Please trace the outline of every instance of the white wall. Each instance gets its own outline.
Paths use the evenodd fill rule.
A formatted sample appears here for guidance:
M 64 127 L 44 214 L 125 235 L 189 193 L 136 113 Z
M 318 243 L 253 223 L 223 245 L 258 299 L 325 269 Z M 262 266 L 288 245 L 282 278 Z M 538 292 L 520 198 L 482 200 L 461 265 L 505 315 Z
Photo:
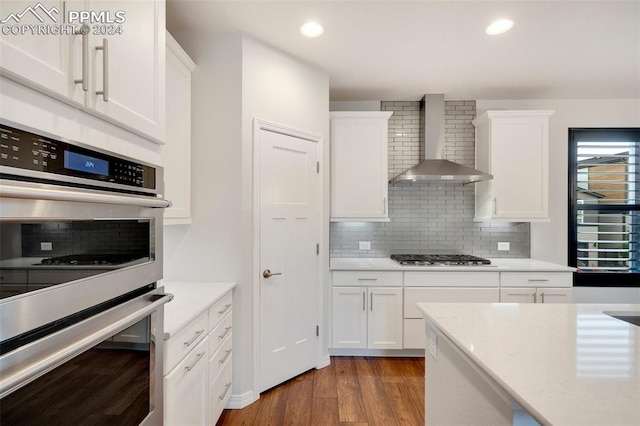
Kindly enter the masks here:
M 538 259 L 561 264 L 567 264 L 568 258 L 568 136 L 568 129 L 578 127 L 640 127 L 640 99 L 600 100 L 580 99 L 576 100 L 476 100 L 477 116 L 490 109 L 535 109 L 556 110 L 550 119 L 549 178 L 549 206 L 551 223 L 531 223 L 531 257 Z
M 165 227 L 165 279 L 173 281 L 236 281 L 238 285 L 234 294 L 234 383 L 232 401 L 246 401 L 254 397 L 254 345 L 254 299 L 252 279 L 253 257 L 253 187 L 253 117 L 260 118 L 292 127 L 324 135 L 326 141 L 324 157 L 328 161 L 329 103 L 329 85 L 326 73 L 242 34 L 174 33 L 176 39 L 196 63 L 192 83 L 192 225 Z M 326 202 L 323 263 L 328 269 L 328 204 Z M 325 191 L 328 190 L 328 173 L 325 173 Z

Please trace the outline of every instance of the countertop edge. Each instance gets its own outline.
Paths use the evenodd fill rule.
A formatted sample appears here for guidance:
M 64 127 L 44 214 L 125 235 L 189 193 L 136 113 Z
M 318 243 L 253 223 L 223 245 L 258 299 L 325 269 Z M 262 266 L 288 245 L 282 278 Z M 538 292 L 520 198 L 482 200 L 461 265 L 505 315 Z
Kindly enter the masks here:
M 165 328 L 163 331 L 163 340 L 169 340 L 171 336 L 179 332 L 192 321 L 208 309 L 230 291 L 236 287 L 237 282 L 192 282 L 170 281 L 162 281 L 161 284 L 164 288 L 165 292 L 173 294 L 175 301 L 180 294 L 180 290 L 176 291 L 176 286 L 188 286 L 192 287 L 215 286 L 216 294 L 205 302 L 197 306 L 181 319 L 180 324 L 172 326 L 168 331 L 166 327 L 166 308 L 165 311 Z

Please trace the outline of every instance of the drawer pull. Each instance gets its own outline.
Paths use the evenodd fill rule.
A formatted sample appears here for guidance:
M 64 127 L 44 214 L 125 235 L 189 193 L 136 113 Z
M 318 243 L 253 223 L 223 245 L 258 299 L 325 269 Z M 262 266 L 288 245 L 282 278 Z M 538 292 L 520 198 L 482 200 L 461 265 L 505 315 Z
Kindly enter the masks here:
M 225 352 L 226 354 L 220 361 L 219 359 L 219 364 L 221 364 L 221 365 L 225 363 L 231 355 L 232 354 L 232 350 L 230 349 Z
M 232 328 L 231 326 L 227 327 L 226 326 L 224 333 L 220 335 L 219 336 L 219 340 L 222 340 L 228 335 Z
M 541 303 L 545 303 L 544 296 L 544 292 L 541 292 Z
M 225 313 L 231 308 L 232 304 L 226 304 L 222 310 L 218 312 L 220 314 L 218 315 L 223 315 Z
M 221 401 L 225 399 L 227 395 L 230 390 L 232 382 L 230 382 L 225 385 L 225 390 L 222 395 L 221 395 L 218 397 Z
M 528 279 L 528 282 L 547 282 L 550 280 L 548 279 Z
M 197 331 L 196 330 L 195 334 L 189 341 L 185 342 L 184 341 L 184 345 L 188 347 L 189 346 L 194 343 L 197 338 L 204 332 L 204 329 L 201 329 Z
M 196 358 L 190 365 L 186 366 L 185 365 L 185 370 L 190 371 L 194 368 L 197 363 L 202 359 L 205 354 L 205 352 L 202 352 L 198 354 L 197 353 Z
M 358 278 L 358 281 L 376 281 L 379 279 L 375 278 Z

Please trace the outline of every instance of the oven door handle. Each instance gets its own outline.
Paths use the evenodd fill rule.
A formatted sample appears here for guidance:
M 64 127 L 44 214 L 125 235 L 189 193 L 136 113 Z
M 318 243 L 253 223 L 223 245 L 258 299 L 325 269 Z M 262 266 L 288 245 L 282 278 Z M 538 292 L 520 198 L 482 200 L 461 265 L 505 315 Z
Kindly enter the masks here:
M 171 202 L 167 200 L 150 196 L 140 196 L 108 193 L 80 191 L 69 189 L 65 189 L 58 187 L 53 188 L 33 187 L 20 185 L 0 184 L 0 197 L 61 201 L 82 202 L 106 204 L 133 205 L 132 206 L 159 208 L 167 208 L 171 206 Z
M 145 317 L 162 305 L 172 300 L 173 294 L 159 294 L 154 296 L 153 301 L 148 305 L 91 334 L 80 340 L 69 345 L 45 358 L 37 360 L 12 374 L 4 376 L 0 379 L 0 398 L 2 398 L 15 390 L 36 379 L 51 370 L 64 363 L 100 342 Z M 158 338 L 163 339 L 162 334 L 158 334 Z

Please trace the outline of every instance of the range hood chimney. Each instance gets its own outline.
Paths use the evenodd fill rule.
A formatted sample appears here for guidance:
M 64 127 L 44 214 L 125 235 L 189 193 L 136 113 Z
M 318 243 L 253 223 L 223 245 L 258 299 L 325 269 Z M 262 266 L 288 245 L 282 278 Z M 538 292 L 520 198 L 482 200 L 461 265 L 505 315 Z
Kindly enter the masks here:
M 423 97 L 420 106 L 420 143 L 424 145 L 425 159 L 415 166 L 406 170 L 389 181 L 390 184 L 406 181 L 444 181 L 470 183 L 492 179 L 493 175 L 468 167 L 464 166 L 442 158 L 444 143 L 444 110 L 445 103 L 443 94 L 428 94 Z

